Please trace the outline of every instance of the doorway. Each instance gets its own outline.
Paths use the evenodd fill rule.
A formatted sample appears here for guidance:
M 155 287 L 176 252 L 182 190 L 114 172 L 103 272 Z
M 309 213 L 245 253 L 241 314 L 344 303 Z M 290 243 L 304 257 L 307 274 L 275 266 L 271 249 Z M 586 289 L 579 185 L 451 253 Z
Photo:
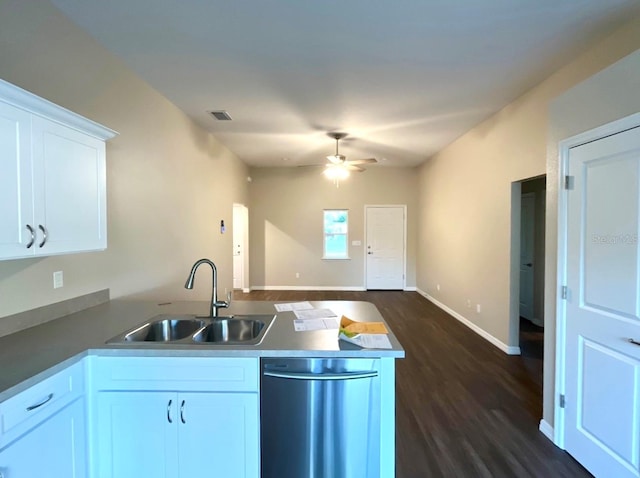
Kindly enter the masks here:
M 511 293 L 512 297 L 510 345 L 515 345 L 525 360 L 525 364 L 542 390 L 543 345 L 544 337 L 544 278 L 546 198 L 546 175 L 514 182 L 512 186 L 512 266 Z
M 390 206 L 365 206 L 365 227 L 366 235 L 365 239 L 366 245 L 365 265 L 366 269 L 365 276 L 366 282 L 365 287 L 369 290 L 403 290 L 405 283 L 406 255 L 406 206 L 388 205 Z
M 250 290 L 249 281 L 248 226 L 248 208 L 241 204 L 233 204 L 232 224 L 233 238 L 233 289 L 240 289 L 247 294 Z

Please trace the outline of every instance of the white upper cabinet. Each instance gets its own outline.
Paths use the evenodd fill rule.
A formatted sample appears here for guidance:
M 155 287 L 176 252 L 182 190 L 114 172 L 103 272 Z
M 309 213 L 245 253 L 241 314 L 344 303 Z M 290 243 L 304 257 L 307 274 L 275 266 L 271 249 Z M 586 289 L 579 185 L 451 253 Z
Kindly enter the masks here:
M 30 139 L 31 123 L 31 115 L 27 112 L 5 103 L 0 102 L 0 252 L 0 257 L 6 258 L 33 255 L 33 247 L 35 240 L 28 250 L 27 246 L 35 232 L 33 226 L 32 187 L 31 143 Z
M 115 136 L 115 132 L 5 82 L 0 79 L 0 204 L 0 260 L 97 250 L 104 250 L 107 245 L 106 214 L 106 172 L 105 141 Z

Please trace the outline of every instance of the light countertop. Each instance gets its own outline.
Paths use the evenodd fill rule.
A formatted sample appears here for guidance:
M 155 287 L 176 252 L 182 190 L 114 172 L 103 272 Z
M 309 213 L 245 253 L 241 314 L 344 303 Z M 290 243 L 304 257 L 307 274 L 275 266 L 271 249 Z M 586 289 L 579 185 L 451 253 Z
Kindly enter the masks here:
M 338 330 L 324 330 L 304 332 L 295 332 L 293 324 L 294 312 L 276 312 L 274 302 L 256 301 L 234 301 L 229 309 L 220 309 L 220 315 L 241 314 L 278 314 L 261 343 L 257 345 L 191 344 L 175 345 L 167 343 L 143 343 L 105 344 L 106 341 L 157 315 L 164 314 L 185 314 L 208 315 L 209 302 L 174 302 L 161 305 L 150 301 L 114 300 L 106 303 L 0 338 L 0 403 L 10 397 L 88 355 L 138 356 L 283 357 L 385 357 L 404 358 L 404 350 L 388 326 L 392 349 L 364 349 L 337 339 Z M 356 301 L 311 301 L 315 308 L 329 308 L 339 316 L 344 315 L 356 321 L 371 322 L 385 321 L 372 303 Z

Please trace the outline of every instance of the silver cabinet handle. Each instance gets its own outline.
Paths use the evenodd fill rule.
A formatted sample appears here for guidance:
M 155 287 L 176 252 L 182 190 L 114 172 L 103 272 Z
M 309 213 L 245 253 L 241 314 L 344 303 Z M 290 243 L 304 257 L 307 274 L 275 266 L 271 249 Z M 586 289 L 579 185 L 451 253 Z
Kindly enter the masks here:
M 169 423 L 173 423 L 172 419 L 171 418 L 171 410 L 172 400 L 169 400 L 167 408 L 167 419 Z
M 31 237 L 30 241 L 27 245 L 26 248 L 28 249 L 32 247 L 35 241 L 35 232 L 32 226 L 28 224 L 27 223 L 26 227 L 29 231 L 31 235 Z
M 184 413 L 185 401 L 184 399 L 181 403 L 180 412 L 180 418 L 182 423 L 185 424 L 186 422 L 185 418 L 184 417 Z
M 36 409 L 44 405 L 50 401 L 53 397 L 55 393 L 50 393 L 45 399 L 38 403 L 30 406 L 26 408 L 26 411 L 31 411 Z
M 43 237 L 42 241 L 39 245 L 40 248 L 42 248 L 45 244 L 47 240 L 47 232 L 46 228 L 42 225 L 41 224 L 37 227 L 42 231 L 43 235 Z
M 640 341 L 637 341 L 632 338 L 628 338 L 628 342 L 632 344 L 640 346 Z

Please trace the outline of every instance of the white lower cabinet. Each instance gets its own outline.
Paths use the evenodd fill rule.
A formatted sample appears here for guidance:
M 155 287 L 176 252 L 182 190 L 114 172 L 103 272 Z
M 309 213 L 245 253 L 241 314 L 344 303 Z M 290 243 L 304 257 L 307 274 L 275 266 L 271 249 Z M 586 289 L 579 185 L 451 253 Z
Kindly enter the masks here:
M 178 450 L 179 476 L 189 478 L 219 477 L 224 478 L 259 478 L 259 406 L 257 393 L 186 393 L 178 395 Z
M 82 478 L 87 477 L 86 456 L 85 412 L 83 399 L 79 399 L 49 417 L 33 429 L 4 448 L 0 450 L 0 478 L 26 478 L 39 477 L 62 478 Z
M 97 457 L 99 464 L 98 476 L 102 478 L 138 478 L 143 476 L 199 478 L 203 477 L 240 478 L 259 477 L 258 438 L 258 396 L 254 393 L 186 393 L 162 392 L 99 392 L 96 412 L 98 417 Z
M 94 365 L 93 371 L 98 374 L 94 399 L 94 417 L 92 462 L 94 475 L 98 478 L 138 478 L 142 477 L 167 478 L 260 478 L 259 407 L 257 376 L 257 360 L 233 359 L 100 358 Z

